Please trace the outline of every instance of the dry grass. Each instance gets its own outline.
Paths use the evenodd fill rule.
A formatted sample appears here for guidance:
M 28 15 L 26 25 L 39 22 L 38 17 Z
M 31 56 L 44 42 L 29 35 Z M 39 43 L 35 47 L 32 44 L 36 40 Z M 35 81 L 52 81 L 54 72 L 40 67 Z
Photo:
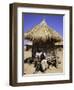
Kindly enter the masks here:
M 62 39 L 61 35 L 53 29 L 47 25 L 48 24 L 44 21 L 41 22 L 41 23 L 37 25 L 32 29 L 28 32 L 24 33 L 24 38 L 27 39 L 34 41 L 40 41 L 38 40 L 47 41 L 48 39 L 51 40 L 52 39 L 56 41 L 61 41 Z

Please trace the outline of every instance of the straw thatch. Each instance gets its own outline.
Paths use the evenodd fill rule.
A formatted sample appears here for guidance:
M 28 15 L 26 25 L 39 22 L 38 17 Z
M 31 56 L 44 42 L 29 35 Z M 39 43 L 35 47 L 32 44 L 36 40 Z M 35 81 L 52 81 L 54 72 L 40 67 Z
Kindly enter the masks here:
M 56 41 L 61 41 L 62 39 L 63 38 L 59 35 L 60 34 L 48 26 L 46 22 L 45 21 L 44 19 L 40 24 L 36 25 L 33 29 L 26 33 L 24 33 L 25 40 L 26 39 L 28 39 L 34 41 L 40 41 L 41 40 L 45 42 L 45 41 L 50 40 L 51 41 L 52 40 L 58 42 Z
M 63 45 L 63 41 L 59 41 L 61 42 L 56 42 L 55 45 L 59 45 L 59 46 Z

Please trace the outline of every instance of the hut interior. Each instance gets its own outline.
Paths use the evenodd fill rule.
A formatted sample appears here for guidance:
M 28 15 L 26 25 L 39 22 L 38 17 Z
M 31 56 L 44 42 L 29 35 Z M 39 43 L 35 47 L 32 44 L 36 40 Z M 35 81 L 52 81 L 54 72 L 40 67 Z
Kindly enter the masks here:
M 54 51 L 55 47 L 54 42 L 50 41 L 52 42 L 48 41 L 44 42 L 42 41 L 38 41 L 40 42 L 33 42 L 32 49 L 32 53 L 34 54 L 32 54 L 34 58 L 37 51 L 38 53 L 38 49 L 39 50 L 46 53 L 46 55 L 50 53 L 52 52 L 50 51 Z

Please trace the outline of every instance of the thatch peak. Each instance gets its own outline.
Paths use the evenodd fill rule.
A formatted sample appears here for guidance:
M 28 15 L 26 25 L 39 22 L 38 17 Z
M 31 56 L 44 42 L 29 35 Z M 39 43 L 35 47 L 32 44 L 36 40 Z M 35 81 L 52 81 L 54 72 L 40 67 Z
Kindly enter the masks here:
M 59 41 L 63 40 L 62 39 L 62 38 L 59 33 L 54 30 L 48 26 L 45 20 L 46 19 L 43 19 L 40 24 L 36 25 L 33 29 L 32 28 L 29 32 L 25 33 L 24 34 L 25 39 L 28 39 L 34 41 L 41 41 L 39 40 L 46 42 L 48 40 L 52 40 L 56 42 Z
M 47 26 L 47 24 L 44 18 L 39 25 L 42 26 Z

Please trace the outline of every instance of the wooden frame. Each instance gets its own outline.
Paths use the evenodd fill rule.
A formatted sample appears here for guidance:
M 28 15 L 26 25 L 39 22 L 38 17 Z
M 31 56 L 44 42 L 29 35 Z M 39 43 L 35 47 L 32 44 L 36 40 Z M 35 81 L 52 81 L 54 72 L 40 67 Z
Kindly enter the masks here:
M 65 6 L 51 5 L 47 5 L 37 4 L 33 4 L 19 3 L 12 3 L 14 4 L 10 4 L 10 64 L 9 62 L 10 68 L 10 78 L 9 82 L 11 86 L 23 86 L 32 85 L 36 85 L 51 84 L 59 84 L 62 83 L 60 84 L 65 83 L 72 83 L 72 7 L 70 6 Z M 70 53 L 69 62 L 69 66 L 70 64 L 69 71 L 70 71 L 69 74 L 69 80 L 63 80 L 49 81 L 45 81 L 31 82 L 19 82 L 18 84 L 17 79 L 17 60 L 18 62 L 17 57 L 17 50 L 18 52 L 17 47 L 17 8 L 19 7 L 29 7 L 32 8 L 30 7 L 35 8 L 52 9 L 54 9 L 58 10 L 56 9 L 63 10 L 69 10 L 70 22 L 70 26 L 69 30 L 70 38 L 69 37 L 70 41 L 69 43 L 70 45 L 70 50 L 69 55 Z

